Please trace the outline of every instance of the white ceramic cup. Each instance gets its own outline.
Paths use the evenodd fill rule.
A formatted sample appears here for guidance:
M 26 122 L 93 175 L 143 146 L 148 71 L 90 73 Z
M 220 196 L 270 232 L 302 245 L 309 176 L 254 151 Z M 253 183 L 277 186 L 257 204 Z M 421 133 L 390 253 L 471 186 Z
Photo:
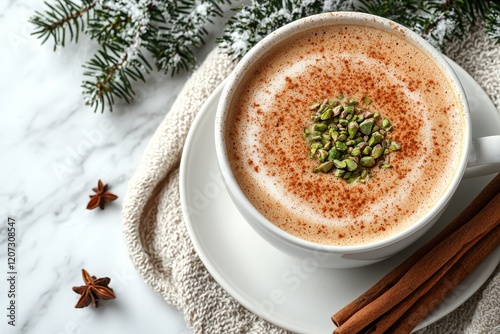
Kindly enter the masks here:
M 281 28 L 267 36 L 248 52 L 238 64 L 227 80 L 218 106 L 215 124 L 215 141 L 218 163 L 228 191 L 234 203 L 247 222 L 268 242 L 285 253 L 301 258 L 313 257 L 319 265 L 324 267 L 339 268 L 357 267 L 375 263 L 397 253 L 417 240 L 434 225 L 443 212 L 463 177 L 483 175 L 500 171 L 500 136 L 494 136 L 471 139 L 471 124 L 466 96 L 458 78 L 442 54 L 419 36 L 403 26 L 386 19 L 371 15 L 351 12 L 336 12 L 316 15 L 296 21 Z M 447 78 L 454 90 L 463 111 L 465 148 L 461 153 L 460 163 L 449 186 L 434 206 L 420 219 L 404 230 L 385 239 L 371 243 L 351 246 L 337 246 L 321 245 L 301 239 L 282 230 L 266 219 L 252 204 L 246 197 L 234 177 L 229 164 L 225 145 L 226 119 L 231 111 L 229 107 L 235 91 L 257 62 L 281 42 L 309 29 L 315 29 L 330 25 L 353 25 L 351 24 L 374 27 L 385 30 L 398 35 L 415 45 L 431 57 Z

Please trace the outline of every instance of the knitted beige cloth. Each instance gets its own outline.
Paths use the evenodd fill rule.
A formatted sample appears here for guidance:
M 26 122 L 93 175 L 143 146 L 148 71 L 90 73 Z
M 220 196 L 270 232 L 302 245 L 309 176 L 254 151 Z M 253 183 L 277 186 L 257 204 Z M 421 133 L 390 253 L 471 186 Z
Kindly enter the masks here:
M 179 164 L 185 139 L 196 113 L 209 95 L 234 67 L 233 63 L 225 56 L 214 50 L 192 75 L 151 140 L 135 174 L 130 181 L 123 205 L 124 233 L 130 255 L 137 269 L 147 282 L 169 303 L 181 310 L 190 329 L 195 333 L 288 333 L 284 330 L 261 319 L 244 308 L 217 284 L 200 261 L 192 245 L 183 220 L 179 195 Z M 439 321 L 421 330 L 418 334 L 467 333 L 500 333 L 500 277 L 498 267 L 495 274 L 462 306 Z M 498 109 L 500 105 L 500 45 L 494 46 L 479 28 L 464 41 L 455 43 L 445 52 L 477 80 L 493 100 Z

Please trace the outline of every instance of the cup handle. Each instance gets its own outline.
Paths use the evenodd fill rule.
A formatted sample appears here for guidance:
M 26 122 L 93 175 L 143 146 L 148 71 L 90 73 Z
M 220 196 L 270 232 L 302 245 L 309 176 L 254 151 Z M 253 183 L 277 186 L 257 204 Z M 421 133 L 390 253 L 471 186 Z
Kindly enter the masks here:
M 489 136 L 472 139 L 468 162 L 464 177 L 466 178 L 482 176 L 495 173 L 500 171 L 500 135 L 496 135 L 492 136 Z

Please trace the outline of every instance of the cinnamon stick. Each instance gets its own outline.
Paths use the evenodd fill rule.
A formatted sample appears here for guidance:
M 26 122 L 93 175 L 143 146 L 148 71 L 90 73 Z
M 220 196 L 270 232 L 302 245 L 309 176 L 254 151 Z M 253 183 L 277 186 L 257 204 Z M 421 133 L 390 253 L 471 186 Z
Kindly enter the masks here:
M 420 248 L 416 252 L 385 276 L 369 289 L 352 302 L 333 315 L 331 319 L 337 327 L 344 323 L 356 312 L 380 296 L 391 287 L 425 254 L 448 237 L 452 233 L 471 219 L 488 203 L 500 192 L 500 174 L 498 174 L 461 213 L 453 221 L 431 240 Z
M 379 297 L 351 316 L 345 323 L 338 327 L 335 333 L 339 334 L 346 333 L 357 333 L 403 300 L 413 291 L 419 287 L 459 252 L 466 244 L 492 230 L 500 223 L 498 217 L 500 217 L 500 194 L 497 195 L 477 214 L 472 219 L 450 235 L 415 263 L 401 279 Z
M 401 334 L 402 333 L 410 333 L 416 326 L 429 313 L 468 275 L 500 244 L 500 226 L 497 226 L 494 230 L 477 243 L 468 253 L 466 253 L 461 261 L 453 266 L 440 281 L 426 294 L 415 303 L 390 329 L 387 333 Z
M 486 235 L 482 235 L 467 244 L 449 261 L 442 267 L 423 284 L 406 298 L 378 319 L 370 327 L 365 333 L 368 334 L 383 334 L 413 305 L 444 277 L 449 270 L 478 242 Z

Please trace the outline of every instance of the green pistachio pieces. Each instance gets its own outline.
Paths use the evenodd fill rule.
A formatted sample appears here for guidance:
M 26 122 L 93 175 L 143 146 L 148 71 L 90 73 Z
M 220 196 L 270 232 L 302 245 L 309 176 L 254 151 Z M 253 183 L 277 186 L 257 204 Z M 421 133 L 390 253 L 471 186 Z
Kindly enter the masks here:
M 331 118 L 333 113 L 332 109 L 329 108 L 325 110 L 320 117 L 321 120 L 327 120 Z
M 334 160 L 333 161 L 333 162 L 336 168 L 340 169 L 344 169 L 348 166 L 347 165 L 345 161 L 341 161 L 336 159 Z
M 345 170 L 341 169 L 335 169 L 334 174 L 335 176 L 339 178 L 342 177 L 345 172 Z
M 375 166 L 376 162 L 374 157 L 372 156 L 365 156 L 360 159 L 360 164 L 362 167 L 366 167 L 369 168 Z
M 334 165 L 333 161 L 328 161 L 321 164 L 317 167 L 317 172 L 327 173 L 332 169 Z
M 354 160 L 348 159 L 346 159 L 342 162 L 345 162 L 347 171 L 351 171 L 350 172 L 354 171 L 358 169 L 358 165 Z
M 373 125 L 375 121 L 374 118 L 369 118 L 367 119 L 366 119 L 359 124 L 359 131 L 364 134 L 366 135 L 370 135 L 372 131 Z
M 361 154 L 361 149 L 358 147 L 354 147 L 352 151 L 350 152 L 351 156 L 355 157 L 359 157 Z
M 372 147 L 381 142 L 384 137 L 380 132 L 376 131 L 372 133 L 368 142 L 368 145 Z
M 386 129 L 390 127 L 391 125 L 390 121 L 387 119 L 383 119 L 381 124 L 382 128 Z
M 347 140 L 347 136 L 344 134 L 340 134 L 337 139 L 337 141 L 344 142 Z
M 384 149 L 381 144 L 378 144 L 374 146 L 371 152 L 371 156 L 375 159 L 377 159 L 381 157 L 384 151 Z
M 325 149 L 318 149 L 316 153 L 319 156 L 317 157 L 320 162 L 324 162 L 328 158 L 329 154 Z
M 357 122 L 353 121 L 352 121 L 348 123 L 347 129 L 350 138 L 355 138 L 357 133 L 358 133 L 359 125 Z
M 335 147 L 338 151 L 343 152 L 347 151 L 348 150 L 348 146 L 343 142 L 342 141 L 339 141 L 335 142 Z
M 328 129 L 328 125 L 324 123 L 315 123 L 313 126 L 313 131 L 323 132 L 327 130 Z
M 377 166 L 381 169 L 391 169 L 389 153 L 401 150 L 401 145 L 397 142 L 388 138 L 395 127 L 389 119 L 384 117 L 377 112 L 360 108 L 361 103 L 357 100 L 348 97 L 340 96 L 338 100 L 334 99 L 313 103 L 308 109 L 314 113 L 310 116 L 311 124 L 303 129 L 302 136 L 308 144 L 310 149 L 310 157 L 318 161 L 318 165 L 314 169 L 314 173 L 327 173 L 331 172 L 338 178 L 350 183 L 357 181 L 364 183 L 373 177 L 372 170 Z M 361 100 L 365 108 L 373 102 L 368 98 L 364 96 Z
M 339 151 L 335 148 L 331 148 L 329 151 L 328 161 L 329 160 L 333 160 L 338 159 L 342 156 L 342 152 Z
M 389 144 L 389 149 L 393 151 L 397 151 L 401 149 L 401 147 L 399 143 L 395 141 L 391 141 L 390 146 Z
M 323 147 L 323 145 L 322 144 L 318 142 L 313 142 L 315 143 L 311 144 L 311 154 L 315 154 L 317 150 Z

